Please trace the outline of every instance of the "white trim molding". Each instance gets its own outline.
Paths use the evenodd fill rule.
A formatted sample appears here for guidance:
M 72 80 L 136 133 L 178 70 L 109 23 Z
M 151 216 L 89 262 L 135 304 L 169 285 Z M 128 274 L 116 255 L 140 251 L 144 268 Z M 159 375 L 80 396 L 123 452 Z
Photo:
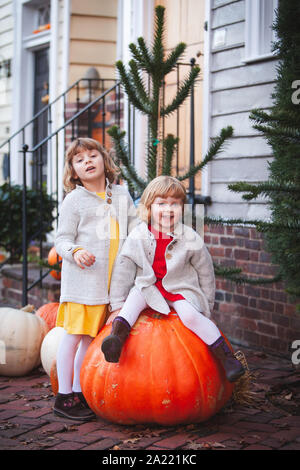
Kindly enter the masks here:
M 203 160 L 210 146 L 211 118 L 211 0 L 205 0 L 205 22 L 206 28 L 204 32 L 204 52 L 203 75 L 203 110 L 202 145 L 202 158 Z M 202 178 L 202 185 L 201 192 L 203 196 L 210 196 L 211 170 L 211 163 L 208 163 L 204 171 L 201 172 Z
M 272 25 L 275 19 L 275 11 L 278 6 L 278 0 L 245 0 L 245 58 L 243 59 L 243 63 L 249 63 L 269 59 L 275 57 L 272 51 L 272 43 L 276 38 L 275 32 L 272 29 Z
M 119 0 L 118 11 L 118 29 L 117 52 L 118 57 L 126 66 L 131 58 L 131 54 L 128 46 L 132 42 L 136 43 L 138 37 L 143 36 L 147 44 L 151 45 L 153 34 L 154 4 L 154 0 Z M 147 133 L 147 118 L 136 110 L 135 115 L 135 164 L 138 174 L 145 177 L 145 157 Z M 128 129 L 128 117 L 126 95 L 124 101 L 124 130 Z
M 50 99 L 53 99 L 53 94 L 56 94 L 57 72 L 57 29 L 58 21 L 57 10 L 58 0 L 51 0 L 51 29 L 34 34 L 33 32 L 37 25 L 37 8 L 44 2 L 31 0 L 14 0 L 13 6 L 14 20 L 14 48 L 13 73 L 13 100 L 12 123 L 12 133 L 17 131 L 32 118 L 33 114 L 34 72 L 34 52 L 45 47 L 49 46 L 49 79 Z M 12 154 L 11 176 L 12 182 L 18 184 L 22 183 L 23 174 L 21 157 L 20 152 L 23 143 L 21 133 L 19 139 L 13 138 L 11 156 Z M 28 131 L 25 135 L 25 143 L 31 147 L 32 143 L 32 131 Z M 31 174 L 29 160 L 28 163 L 28 184 L 31 185 Z

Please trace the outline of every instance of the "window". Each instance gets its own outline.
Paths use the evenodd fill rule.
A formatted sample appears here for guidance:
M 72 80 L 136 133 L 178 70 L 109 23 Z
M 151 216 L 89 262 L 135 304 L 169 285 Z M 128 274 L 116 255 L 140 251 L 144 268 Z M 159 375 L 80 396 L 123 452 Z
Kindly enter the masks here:
M 275 33 L 272 28 L 272 25 L 275 19 L 275 11 L 278 5 L 278 0 L 246 0 L 245 7 L 246 22 L 245 27 L 245 57 L 244 62 L 248 62 L 266 59 L 273 56 L 272 49 L 272 43 L 275 39 Z
M 22 6 L 22 23 L 23 40 L 35 34 L 46 31 L 50 29 L 50 7 L 51 3 L 50 0 L 22 0 L 24 1 L 18 0 L 19 7 Z

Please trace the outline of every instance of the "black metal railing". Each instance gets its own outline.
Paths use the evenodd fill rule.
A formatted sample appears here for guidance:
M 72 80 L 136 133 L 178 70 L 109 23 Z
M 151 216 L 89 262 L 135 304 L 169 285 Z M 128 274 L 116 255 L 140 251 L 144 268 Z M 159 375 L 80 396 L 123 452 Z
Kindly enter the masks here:
M 79 87 L 81 82 L 89 80 L 85 78 L 79 80 L 55 100 L 38 113 L 24 126 L 4 143 L 0 145 L 0 149 L 7 145 L 10 153 L 12 139 L 22 136 L 18 150 L 23 160 L 23 183 L 22 228 L 23 233 L 22 246 L 22 260 L 23 286 L 22 303 L 26 306 L 28 298 L 28 292 L 37 285 L 42 286 L 42 282 L 52 269 L 43 269 L 40 262 L 39 278 L 29 285 L 28 274 L 28 246 L 33 240 L 39 244 L 39 255 L 42 262 L 44 244 L 42 230 L 28 240 L 27 233 L 27 213 L 28 209 L 26 195 L 27 187 L 33 184 L 28 177 L 29 168 L 27 156 L 31 156 L 31 160 L 36 172 L 36 188 L 40 193 L 42 202 L 42 192 L 45 185 L 45 166 L 52 165 L 52 172 L 55 176 L 55 181 L 52 181 L 51 188 L 47 188 L 57 203 L 57 207 L 54 218 L 57 224 L 58 214 L 58 204 L 61 188 L 58 176 L 62 174 L 62 169 L 58 165 L 64 160 L 59 158 L 59 153 L 64 152 L 66 147 L 74 138 L 85 136 L 93 137 L 102 142 L 104 146 L 108 145 L 106 130 L 114 124 L 122 127 L 124 120 L 124 111 L 123 94 L 120 82 L 114 80 L 112 86 L 104 90 L 105 82 L 101 82 L 103 87 L 100 94 L 92 100 L 92 89 L 88 91 L 87 103 L 82 102 L 79 98 Z M 126 127 L 128 146 L 130 153 L 130 160 L 134 164 L 136 160 L 136 136 L 135 131 L 136 111 L 132 104 L 128 102 L 127 109 L 127 123 Z M 48 135 L 37 143 L 32 144 L 32 135 L 28 134 L 28 128 L 41 114 L 47 112 L 48 118 Z M 192 89 L 190 99 L 190 156 L 189 161 L 190 165 L 194 165 L 195 159 L 194 102 L 194 89 Z M 56 129 L 52 130 L 53 105 L 59 101 L 63 100 L 64 120 L 62 125 Z M 195 195 L 194 177 L 189 180 L 189 199 L 193 202 L 202 202 Z M 177 65 L 176 76 L 177 88 L 179 87 L 181 67 L 193 67 L 195 63 L 194 59 L 189 63 L 181 63 Z M 68 110 L 66 97 L 71 91 L 75 91 L 76 99 Z M 176 119 L 176 136 L 180 138 L 180 112 L 178 109 Z M 178 175 L 179 167 L 179 155 L 177 146 L 175 167 Z M 43 227 L 43 208 L 41 202 L 40 209 L 40 226 Z M 166 129 L 164 117 L 162 126 L 163 138 Z M 43 157 L 46 150 L 50 154 L 47 162 Z M 10 159 L 9 157 L 8 178 L 10 182 Z M 163 92 L 165 100 L 165 85 Z
M 102 95 L 111 83 L 116 84 L 116 79 L 85 78 L 81 78 L 71 85 L 60 95 L 39 111 L 17 131 L 0 144 L 0 153 L 3 159 L 2 170 L 4 175 L 0 175 L 0 181 L 7 182 L 10 200 L 12 199 L 11 194 L 12 177 L 11 172 L 12 167 L 11 156 L 22 153 L 24 146 L 31 148 L 38 146 L 41 141 L 36 141 L 35 136 L 41 135 L 41 127 L 46 119 L 47 123 L 47 134 L 42 139 L 53 133 L 53 126 L 54 116 L 60 115 L 61 121 L 65 123 L 68 119 L 76 114 L 92 100 L 93 93 L 98 90 Z M 41 182 L 47 186 L 48 193 L 53 193 L 53 187 L 58 188 L 57 181 L 52 185 L 46 183 L 46 174 L 45 167 L 53 165 L 52 150 L 52 146 L 49 145 L 47 149 L 45 145 L 39 152 L 32 153 L 31 166 L 31 174 L 27 174 L 27 184 L 31 187 L 38 188 Z M 88 119 L 88 129 L 92 128 L 91 121 L 92 115 L 89 110 Z M 74 129 L 74 122 L 71 134 L 72 139 L 79 131 Z M 4 264 L 10 262 L 10 257 L 8 257 Z M 15 166 L 18 159 L 15 158 L 13 163 Z
M 53 159 L 55 163 L 55 173 L 58 179 L 58 174 L 62 173 L 59 169 L 59 160 L 60 138 L 63 142 L 63 152 L 68 141 L 66 131 L 70 129 L 69 141 L 81 136 L 82 128 L 84 128 L 84 136 L 93 137 L 93 123 L 95 118 L 100 112 L 101 120 L 101 125 L 100 134 L 97 138 L 106 146 L 106 129 L 115 123 L 120 126 L 122 109 L 121 102 L 121 92 L 120 83 L 117 82 L 103 93 L 95 98 L 63 123 L 60 127 L 51 133 L 37 144 L 30 149 L 27 145 L 23 145 L 23 191 L 24 195 L 23 200 L 22 214 L 23 220 L 23 227 L 27 226 L 26 182 L 28 154 L 35 155 L 35 160 L 40 169 L 39 188 L 42 194 L 43 187 L 42 174 L 42 168 L 44 164 L 42 159 L 43 149 L 50 142 L 54 146 L 55 155 Z M 43 273 L 42 262 L 40 269 L 39 278 L 34 281 L 31 285 L 28 285 L 28 267 L 27 252 L 29 240 L 26 240 L 26 233 L 23 232 L 22 254 L 23 258 L 22 264 L 23 268 L 23 286 L 22 303 L 27 305 L 28 292 L 38 284 L 42 286 L 42 281 L 49 273 L 51 269 L 47 270 Z M 55 198 L 58 204 L 59 198 L 59 182 L 57 178 L 55 185 Z M 39 242 L 41 262 L 42 261 L 43 245 L 42 233 L 38 238 Z M 109 115 L 114 117 L 109 120 L 106 119 L 108 102 L 111 97 L 110 104 L 112 108 Z M 42 225 L 43 215 L 42 206 L 41 208 L 40 217 Z M 58 221 L 58 209 L 55 218 Z

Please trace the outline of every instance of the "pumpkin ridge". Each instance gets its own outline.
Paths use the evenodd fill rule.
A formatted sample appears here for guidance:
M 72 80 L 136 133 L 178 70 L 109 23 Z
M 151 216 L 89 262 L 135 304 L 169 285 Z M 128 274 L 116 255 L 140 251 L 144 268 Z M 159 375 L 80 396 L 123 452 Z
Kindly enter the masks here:
M 156 318 L 155 317 L 154 322 L 154 323 L 151 334 L 151 344 L 150 365 L 150 380 L 151 386 L 150 395 L 149 393 L 151 400 L 151 415 L 155 421 L 156 419 L 157 421 L 157 417 L 155 413 L 156 405 L 155 401 L 154 400 L 156 397 L 156 389 L 153 365 L 153 359 L 155 343 L 155 337 L 158 331 L 160 336 L 165 334 L 165 332 L 163 328 L 161 328 L 161 320 Z
M 106 412 L 108 418 L 110 417 L 109 414 L 109 405 L 108 405 L 110 397 L 111 392 L 111 388 L 109 386 L 111 382 L 111 376 L 113 372 L 112 364 L 108 364 L 104 363 L 105 367 L 104 366 L 105 373 L 105 377 L 103 391 L 103 402 L 105 409 L 105 414 Z
M 151 411 L 149 413 L 153 418 L 153 412 L 154 408 L 153 403 L 153 398 L 154 396 L 152 392 L 153 388 L 154 381 L 153 370 L 153 344 L 154 328 L 152 328 L 150 342 L 149 362 L 149 375 L 150 375 L 148 396 L 150 397 L 149 403 L 149 407 L 151 407 Z
M 202 385 L 200 379 L 199 374 L 197 368 L 193 359 L 193 354 L 191 354 L 190 350 L 187 348 L 183 341 L 181 336 L 176 327 L 176 322 L 174 322 L 173 327 L 177 337 L 179 341 L 182 345 L 188 356 L 189 357 L 194 368 L 197 376 L 199 380 L 200 385 Z M 181 321 L 179 317 L 178 316 L 180 322 Z
M 174 321 L 172 325 L 175 333 L 179 342 L 182 346 L 186 353 L 189 358 L 195 372 L 196 372 L 196 376 L 198 380 L 198 384 L 201 391 L 201 394 L 202 400 L 205 395 L 205 391 L 196 364 L 194 358 L 193 360 L 193 355 L 187 347 L 184 342 L 180 333 L 177 328 L 176 322 Z M 178 320 L 182 323 L 179 317 L 178 315 Z M 183 324 L 184 328 L 187 328 L 184 326 Z M 196 333 L 191 332 L 194 334 Z

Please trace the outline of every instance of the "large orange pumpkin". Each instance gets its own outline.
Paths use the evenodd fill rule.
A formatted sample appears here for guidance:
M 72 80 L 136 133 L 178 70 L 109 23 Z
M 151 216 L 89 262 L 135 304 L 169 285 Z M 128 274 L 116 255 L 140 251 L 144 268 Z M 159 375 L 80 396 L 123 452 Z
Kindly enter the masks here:
M 167 317 L 147 308 L 140 316 L 124 345 L 119 363 L 107 363 L 101 350 L 102 341 L 111 331 L 111 325 L 106 325 L 90 345 L 81 368 L 81 385 L 83 393 L 91 409 L 98 415 L 107 420 L 121 424 L 154 423 L 165 425 L 174 425 L 182 423 L 193 423 L 205 421 L 219 411 L 231 397 L 234 385 L 226 380 L 223 368 L 213 356 L 205 343 L 183 325 L 176 313 L 172 311 Z
M 50 330 L 55 327 L 56 323 L 57 311 L 58 311 L 59 303 L 55 302 L 52 302 L 45 304 L 38 309 L 36 313 L 36 315 L 44 319 L 48 326 Z
M 56 264 L 60 261 L 62 261 L 62 259 L 57 253 L 55 247 L 52 247 L 49 252 L 48 255 L 48 263 L 51 267 L 52 266 Z M 55 270 L 50 271 L 50 274 L 54 279 L 59 280 L 61 279 L 61 273 Z

